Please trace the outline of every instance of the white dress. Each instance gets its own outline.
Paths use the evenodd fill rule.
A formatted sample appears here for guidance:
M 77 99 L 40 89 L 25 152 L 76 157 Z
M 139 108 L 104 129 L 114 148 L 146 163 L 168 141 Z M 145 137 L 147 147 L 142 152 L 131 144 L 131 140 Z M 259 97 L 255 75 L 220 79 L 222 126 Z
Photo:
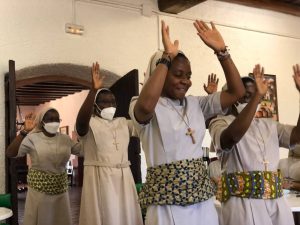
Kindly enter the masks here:
M 144 125 L 137 122 L 134 116 L 134 107 L 137 99 L 133 99 L 130 106 L 129 113 L 141 140 L 146 159 L 147 166 L 152 167 L 185 159 L 201 158 L 203 154 L 202 149 L 202 143 L 205 133 L 205 120 L 217 114 L 222 113 L 220 102 L 220 92 L 209 96 L 201 97 L 187 96 L 187 115 L 189 119 L 190 127 L 195 131 L 194 136 L 197 144 L 192 143 L 191 137 L 186 135 L 187 130 L 187 126 L 182 119 L 174 109 L 173 106 L 175 106 L 178 112 L 182 113 L 184 106 L 179 105 L 179 101 L 175 101 L 161 96 L 155 108 L 155 114 L 149 123 Z M 199 225 L 199 224 L 214 225 L 218 225 L 218 216 L 212 199 L 188 206 L 166 205 L 152 205 L 147 208 L 146 221 L 146 225 Z
M 134 181 L 128 162 L 128 149 L 129 139 L 132 134 L 132 127 L 128 121 L 124 118 L 117 118 L 112 121 L 108 121 L 96 116 L 91 118 L 90 123 L 90 128 L 87 134 L 79 139 L 83 144 L 84 158 L 84 175 L 79 222 L 80 225 L 143 225 L 142 218 Z
M 33 169 L 53 173 L 61 173 L 66 170 L 66 166 L 71 154 L 79 155 L 81 150 L 80 144 L 75 142 L 67 135 L 57 133 L 56 137 L 46 137 L 42 131 L 37 133 L 31 133 L 26 136 L 20 145 L 17 157 L 22 157 L 29 153 L 31 160 Z M 71 225 L 71 220 L 70 205 L 68 191 L 64 193 L 55 195 L 51 195 L 40 192 L 28 187 L 25 206 L 24 219 L 24 225 Z
M 290 143 L 290 137 L 293 126 L 283 125 L 272 120 L 273 119 L 254 118 L 249 128 L 240 141 L 236 144 L 237 148 L 229 149 L 231 150 L 222 149 L 220 143 L 220 138 L 221 134 L 235 118 L 234 116 L 231 115 L 227 116 L 221 116 L 211 121 L 209 128 L 211 136 L 213 140 L 216 149 L 218 149 L 218 154 L 228 157 L 225 167 L 228 173 L 240 171 L 253 171 L 257 170 L 262 171 L 265 169 L 263 162 L 263 157 L 269 162 L 267 170 L 270 171 L 277 171 L 279 160 L 279 147 L 283 147 L 288 148 Z M 291 211 L 283 197 L 275 199 L 251 199 L 235 197 L 231 197 L 229 200 L 222 204 L 221 215 L 220 221 L 222 221 L 222 225 L 232 225 L 236 224 L 251 225 L 293 225 L 294 223 L 293 216 Z M 241 164 L 238 159 L 237 150 L 241 159 Z

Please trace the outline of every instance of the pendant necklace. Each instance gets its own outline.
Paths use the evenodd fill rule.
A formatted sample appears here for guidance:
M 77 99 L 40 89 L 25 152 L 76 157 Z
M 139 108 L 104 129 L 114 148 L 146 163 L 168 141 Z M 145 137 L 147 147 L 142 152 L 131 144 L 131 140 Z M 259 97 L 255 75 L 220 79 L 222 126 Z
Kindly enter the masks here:
M 118 151 L 119 149 L 118 150 L 118 145 L 119 143 L 117 141 L 117 133 L 115 128 L 112 132 L 113 140 L 114 140 L 113 145 L 115 145 L 116 150 Z
M 181 114 L 167 97 L 167 100 L 168 104 L 172 106 L 172 107 L 176 112 L 182 120 L 186 125 L 187 126 L 187 130 L 186 135 L 191 137 L 192 143 L 194 144 L 196 143 L 193 133 L 194 135 L 195 130 L 193 130 L 190 126 L 189 118 L 188 118 L 187 114 L 183 112 L 182 116 Z M 186 117 L 186 121 L 185 119 L 184 117 Z M 185 108 L 186 106 L 186 105 L 185 103 Z M 185 101 L 186 102 L 186 98 Z
M 112 125 L 111 129 L 109 128 L 112 134 L 113 140 L 113 144 L 118 152 L 119 149 L 118 148 L 119 143 L 117 141 L 117 130 L 115 126 L 115 124 L 113 124 L 113 121 L 108 121 L 109 123 L 111 122 L 113 126 Z
M 263 160 L 264 170 L 267 171 L 268 171 L 268 164 L 270 163 L 266 158 L 266 147 L 264 139 L 260 130 L 257 124 L 257 121 L 254 120 L 254 123 L 257 129 L 258 130 L 263 142 L 264 150 L 265 151 L 263 151 L 259 142 L 256 136 L 255 137 L 257 143 L 259 147 Z

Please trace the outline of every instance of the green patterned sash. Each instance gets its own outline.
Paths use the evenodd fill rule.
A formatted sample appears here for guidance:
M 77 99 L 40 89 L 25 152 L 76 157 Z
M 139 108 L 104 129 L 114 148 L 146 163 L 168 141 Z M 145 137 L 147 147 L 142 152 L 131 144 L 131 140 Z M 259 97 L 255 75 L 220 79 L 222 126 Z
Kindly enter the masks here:
M 151 167 L 147 169 L 146 183 L 143 186 L 140 194 L 139 194 L 141 206 L 144 209 L 151 205 L 175 205 L 186 206 L 207 200 L 214 195 L 213 187 L 202 159 L 194 159 L 190 160 L 182 160 L 168 164 L 160 165 L 156 167 Z
M 51 173 L 33 169 L 31 168 L 27 176 L 27 181 L 29 186 L 35 190 L 44 193 L 51 195 L 61 194 L 62 193 L 66 192 L 68 188 L 68 184 L 67 173 L 65 172 L 59 174 Z
M 280 171 L 251 171 L 247 172 L 223 173 L 221 180 L 219 181 L 217 195 L 217 199 L 222 202 L 225 202 L 232 196 L 244 198 L 267 199 L 274 199 L 278 198 L 282 196 L 282 176 Z

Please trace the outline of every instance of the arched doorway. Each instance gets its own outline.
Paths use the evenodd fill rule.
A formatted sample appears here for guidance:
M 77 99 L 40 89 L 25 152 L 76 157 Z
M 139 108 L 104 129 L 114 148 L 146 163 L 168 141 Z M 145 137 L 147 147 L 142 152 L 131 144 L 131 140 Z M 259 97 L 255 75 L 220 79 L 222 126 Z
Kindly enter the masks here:
M 66 96 L 80 91 L 89 89 L 91 82 L 90 67 L 66 63 L 54 64 L 48 64 L 29 67 L 15 71 L 14 66 L 14 61 L 9 61 L 9 72 L 5 76 L 6 98 L 6 146 L 12 141 L 16 135 L 16 107 L 28 105 L 34 106 Z M 110 87 L 116 96 L 118 107 L 117 115 L 128 117 L 128 108 L 131 97 L 138 94 L 138 70 L 133 70 L 123 76 L 119 76 L 107 70 L 101 70 L 101 72 L 106 78 L 104 84 L 105 87 Z M 26 165 L 26 159 L 6 159 L 6 183 L 7 191 L 12 193 L 13 208 L 14 216 L 12 219 L 12 224 L 18 224 L 18 212 L 17 191 L 18 173 L 17 168 L 21 165 Z M 129 147 L 129 160 L 133 163 L 132 169 L 135 176 L 135 180 L 141 180 L 140 171 L 140 160 L 139 155 L 140 149 L 138 140 L 133 139 Z

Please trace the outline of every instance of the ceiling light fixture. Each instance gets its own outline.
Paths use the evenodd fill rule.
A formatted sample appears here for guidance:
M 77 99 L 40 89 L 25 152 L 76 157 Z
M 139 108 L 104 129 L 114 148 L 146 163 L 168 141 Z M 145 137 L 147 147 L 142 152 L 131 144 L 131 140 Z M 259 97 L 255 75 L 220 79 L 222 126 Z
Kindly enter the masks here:
M 84 31 L 84 27 L 80 25 L 70 23 L 66 23 L 65 26 L 65 32 L 68 33 L 80 35 L 83 35 Z
M 76 24 L 76 10 L 75 1 L 77 0 L 72 0 L 72 23 L 66 23 L 65 26 L 65 32 L 67 33 L 79 35 L 83 35 L 84 31 L 84 26 Z

